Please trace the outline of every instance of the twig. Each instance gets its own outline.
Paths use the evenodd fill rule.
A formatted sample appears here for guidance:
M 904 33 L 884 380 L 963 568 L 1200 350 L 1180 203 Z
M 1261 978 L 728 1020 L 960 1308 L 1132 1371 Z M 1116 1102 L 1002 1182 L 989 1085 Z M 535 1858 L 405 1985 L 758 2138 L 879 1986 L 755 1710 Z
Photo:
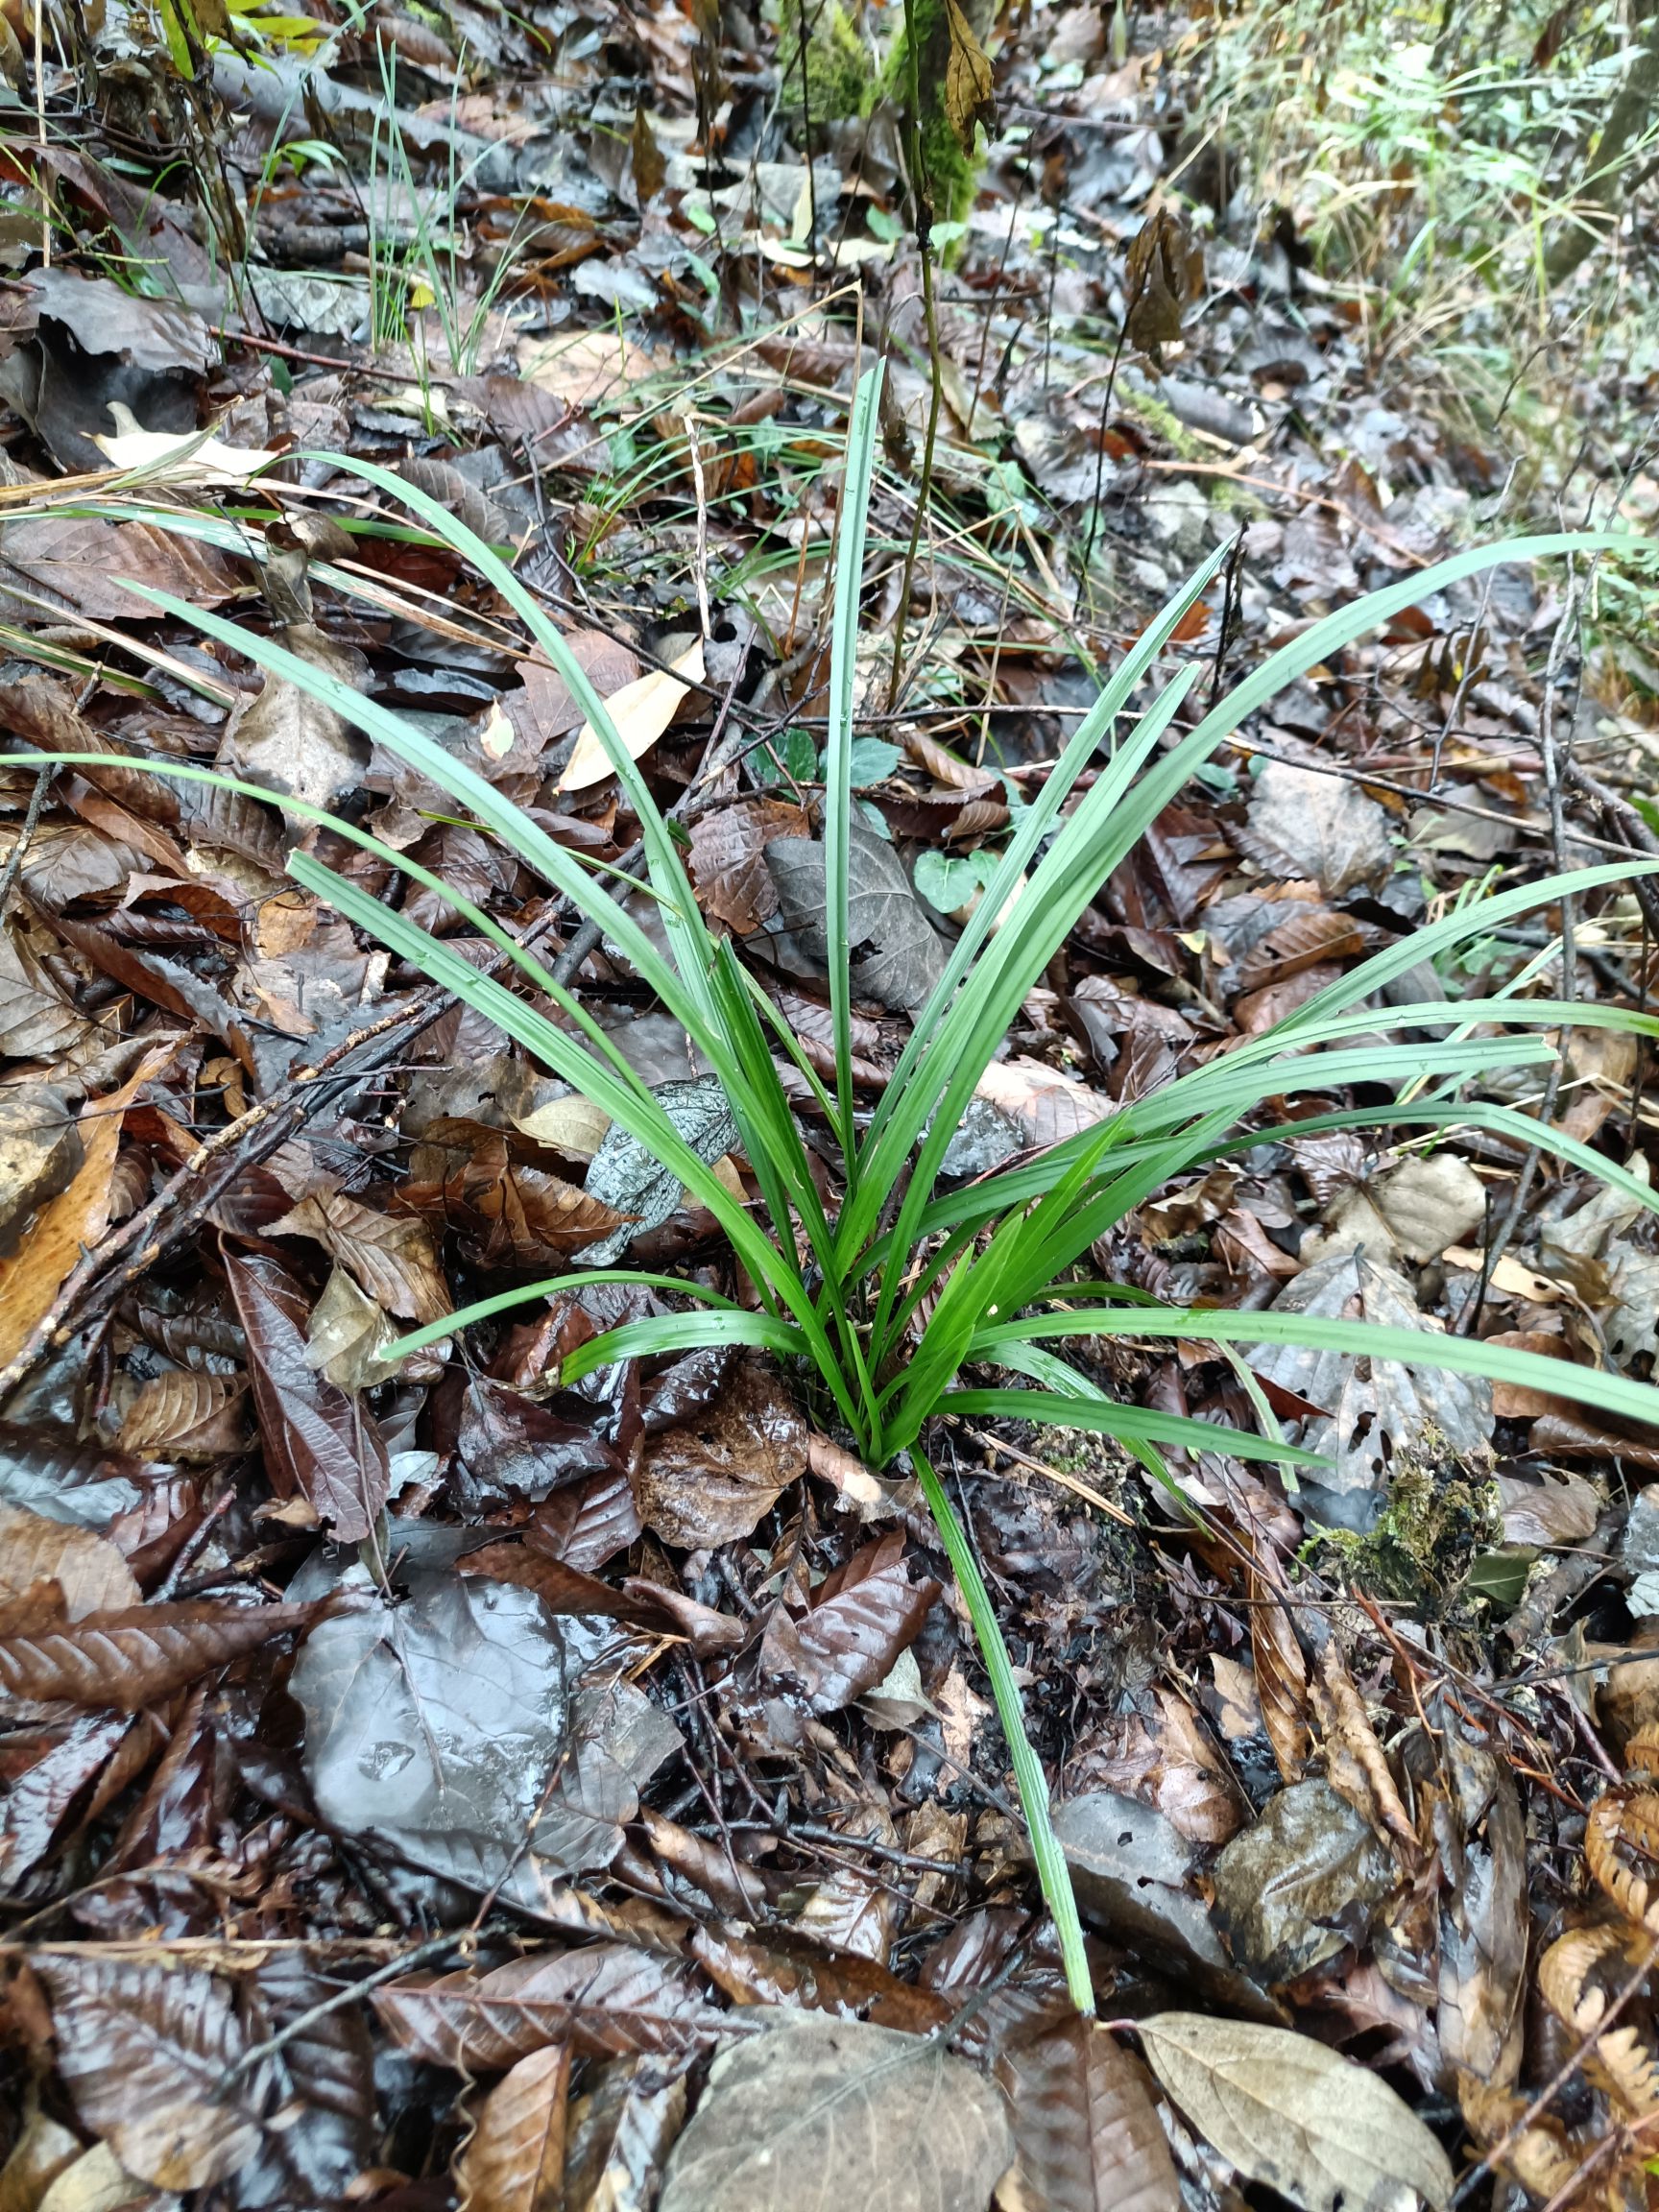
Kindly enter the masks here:
M 358 2000 L 373 1989 L 451 1950 L 475 1944 L 484 1935 L 500 1932 L 469 1927 L 427 1939 L 376 1968 L 368 1975 L 306 2009 L 265 2041 L 251 2048 L 222 2075 L 219 2086 L 225 2089 L 280 2052 L 285 2046 L 328 2016 Z
M 37 826 L 45 798 L 54 771 L 50 766 L 37 771 L 35 784 L 16 840 L 0 875 L 0 917 L 2 917 Z
M 1575 635 L 1582 587 L 1575 572 L 1569 580 L 1566 601 L 1551 642 L 1545 673 L 1538 732 L 1545 775 L 1554 863 L 1557 873 L 1567 872 L 1567 835 L 1564 807 L 1564 778 L 1555 741 L 1556 680 L 1569 639 Z M 1503 1260 L 1527 1203 L 1542 1155 L 1537 1144 L 1528 1147 L 1503 1215 L 1485 1248 L 1477 1295 L 1467 1302 L 1455 1329 L 1459 1335 L 1469 1335 L 1479 1324 L 1493 1273 Z M 1576 968 L 1573 894 L 1561 897 L 1561 998 L 1571 1002 L 1575 990 Z M 1562 1029 L 1537 1113 L 1543 1126 L 1551 1124 L 1564 1072 L 1569 1029 Z
M 903 0 L 903 35 L 907 47 L 909 77 L 907 115 L 914 229 L 921 261 L 922 291 L 930 373 L 929 407 L 915 512 L 904 560 L 895 623 L 894 646 L 888 687 L 888 710 L 896 709 L 902 685 L 903 642 L 914 572 L 930 496 L 943 390 L 942 358 L 933 281 L 931 234 L 934 209 L 921 126 L 920 50 L 912 0 Z

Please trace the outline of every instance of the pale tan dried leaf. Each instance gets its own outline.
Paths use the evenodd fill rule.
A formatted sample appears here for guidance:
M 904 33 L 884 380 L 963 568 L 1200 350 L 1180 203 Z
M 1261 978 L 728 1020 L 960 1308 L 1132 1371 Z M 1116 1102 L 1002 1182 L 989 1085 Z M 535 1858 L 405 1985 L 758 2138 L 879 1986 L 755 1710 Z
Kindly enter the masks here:
M 936 2042 L 856 2022 L 805 2018 L 731 2047 L 715 2061 L 702 2102 L 672 2153 L 659 2212 L 781 2212 L 800 2201 L 799 2177 L 810 2175 L 815 2201 L 865 2212 L 982 2212 L 1011 2155 L 1011 2137 L 997 2090 Z
M 99 2143 L 65 2167 L 39 2200 L 33 2212 L 122 2212 L 122 2207 L 151 2207 L 176 2200 L 157 2200 L 149 2185 L 129 2174 L 108 2145 Z
M 1421 1263 L 1437 1258 L 1451 1246 L 1459 1246 L 1486 1216 L 1486 1190 L 1467 1161 L 1449 1151 L 1431 1156 L 1407 1160 L 1373 1188 L 1373 1200 L 1399 1246 L 1409 1259 Z
M 535 1107 L 525 1114 L 509 1116 L 515 1127 L 537 1142 L 567 1157 L 592 1160 L 611 1125 L 611 1117 L 600 1107 L 575 1092 Z
M 68 1186 L 40 1209 L 14 1258 L 0 1261 L 0 1366 L 9 1363 L 49 1310 L 62 1284 L 86 1248 L 96 1244 L 108 1226 L 112 1177 L 125 1110 L 144 1084 L 172 1057 L 174 1046 L 170 1042 L 149 1051 L 125 1085 L 109 1096 L 86 1101 L 78 1123 L 84 1161 Z
M 18 1597 L 39 1581 L 55 1582 L 61 1591 L 65 1616 L 72 1621 L 102 1610 L 118 1610 L 140 1603 L 140 1590 L 122 1553 L 106 1538 L 74 1525 L 56 1522 L 8 1503 L 0 1502 L 0 1599 Z
M 1396 2205 L 1407 2190 L 1436 2209 L 1448 2203 L 1454 2183 L 1450 2162 L 1435 2137 L 1379 2076 L 1303 2035 L 1255 2023 L 1173 2012 L 1152 2016 L 1139 2025 L 1142 2047 L 1162 2085 L 1216 2151 L 1249 2178 L 1266 2183 L 1308 2212 Z
M 702 638 L 698 638 L 665 669 L 652 669 L 604 701 L 611 720 L 629 757 L 637 760 L 663 735 L 694 682 L 700 684 L 705 674 Z M 588 789 L 614 772 L 593 725 L 585 723 L 578 736 L 576 746 L 559 781 L 559 790 L 570 792 Z
M 247 1387 L 245 1378 L 213 1376 L 176 1368 L 143 1382 L 124 1416 L 117 1439 L 120 1449 L 136 1457 L 209 1460 L 241 1448 L 246 1431 L 240 1408 Z
M 972 26 L 957 0 L 945 0 L 949 45 L 944 101 L 945 117 L 966 154 L 974 153 L 976 127 L 982 122 L 989 126 L 993 119 L 994 72 Z
M 0 2173 L 0 2212 L 35 2212 L 55 2179 L 82 2156 L 82 2142 L 73 2132 L 36 2108 L 29 2117 Z
M 1257 1691 L 1268 1740 L 1285 1782 L 1300 1780 L 1309 1748 L 1307 1680 L 1306 1664 L 1284 1602 L 1253 1569 L 1247 1575 L 1252 1647 Z
M 1382 1835 L 1399 1848 L 1408 1863 L 1415 1863 L 1421 1855 L 1416 1832 L 1399 1793 L 1382 1748 L 1334 1635 L 1321 1654 L 1315 1694 L 1323 1730 L 1330 1780 L 1334 1788 Z

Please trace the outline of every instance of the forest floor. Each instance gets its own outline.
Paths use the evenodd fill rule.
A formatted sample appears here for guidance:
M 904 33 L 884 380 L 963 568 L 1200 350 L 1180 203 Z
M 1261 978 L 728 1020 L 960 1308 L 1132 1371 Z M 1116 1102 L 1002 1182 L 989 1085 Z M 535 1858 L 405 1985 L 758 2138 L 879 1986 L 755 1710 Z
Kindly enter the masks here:
M 390 872 L 279 801 L 333 805 L 541 947 L 635 1069 L 694 1114 L 717 1079 L 613 949 L 404 762 L 128 583 L 273 636 L 434 735 L 578 855 L 633 872 L 638 832 L 567 688 L 486 579 L 328 454 L 380 464 L 516 557 L 678 824 L 701 905 L 742 950 L 813 1066 L 833 1072 L 826 977 L 765 851 L 810 832 L 823 747 L 833 531 L 854 375 L 888 364 L 861 618 L 855 765 L 884 988 L 854 1019 L 857 1094 L 880 1096 L 929 950 L 979 895 L 1003 832 L 1127 645 L 1205 555 L 1233 550 L 1174 643 L 1207 698 L 1331 607 L 1522 527 L 1652 527 L 1654 364 L 1633 302 L 1593 355 L 1561 325 L 1487 394 L 1430 318 L 1403 316 L 1393 277 L 1332 276 L 1188 114 L 1193 26 L 1103 8 L 1029 10 L 996 41 L 996 128 L 972 210 L 936 232 L 934 343 L 896 128 L 803 114 L 777 35 L 743 9 L 656 7 L 165 12 L 169 44 L 109 0 L 10 111 L 0 239 L 0 722 L 9 745 L 108 757 L 54 772 L 0 764 L 0 2207 L 368 2205 L 403 2208 L 1053 2207 L 1443 2202 L 1641 2203 L 1656 2109 L 1659 1832 L 1641 1731 L 1659 1722 L 1659 1435 L 1538 1390 L 1286 1347 L 1109 1346 L 1093 1371 L 1119 1398 L 1325 1452 L 1317 1482 L 1216 1451 L 1177 1456 L 1181 1505 L 1114 1446 L 1011 1421 L 940 1423 L 931 1443 L 1002 1622 L 1077 1887 L 1103 2029 L 1072 2012 L 971 1623 L 912 1480 L 868 1468 L 775 1365 L 720 1349 L 556 1382 L 561 1357 L 657 1300 L 596 1283 L 393 1361 L 409 1327 L 613 1246 L 658 1274 L 732 1279 L 713 1218 L 684 1203 L 642 1228 L 603 1114 L 285 876 L 292 846 L 393 899 Z M 983 1080 L 947 1167 L 968 1177 L 1074 1134 L 1247 1040 L 1417 926 L 1561 867 L 1659 854 L 1652 568 L 1622 560 L 1510 565 L 1428 594 L 1253 715 L 1101 887 Z M 1268 1103 L 1254 1149 L 1143 1202 L 1094 1253 L 1096 1273 L 1175 1303 L 1367 1317 L 1646 1378 L 1659 1352 L 1659 1237 L 1634 1198 L 1491 1131 L 1307 1134 Z M 1509 989 L 1645 1011 L 1659 901 L 1622 880 L 1412 971 L 1407 999 Z M 1611 1025 L 1485 1085 L 1647 1181 L 1659 1135 L 1647 1041 Z M 156 781 L 130 757 L 228 765 L 277 797 Z M 435 891 L 410 888 L 404 911 L 487 955 Z M 199 517 L 193 538 L 141 517 L 161 499 Z M 754 2037 L 782 2011 L 822 2035 Z

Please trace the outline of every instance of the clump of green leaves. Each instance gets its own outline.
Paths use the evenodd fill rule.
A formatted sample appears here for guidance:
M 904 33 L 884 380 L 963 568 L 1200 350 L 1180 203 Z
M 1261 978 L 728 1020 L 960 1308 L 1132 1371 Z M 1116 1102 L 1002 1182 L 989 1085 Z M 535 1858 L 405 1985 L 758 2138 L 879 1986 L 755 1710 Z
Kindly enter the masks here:
M 401 1340 L 406 1353 L 541 1296 L 600 1283 L 635 1283 L 685 1305 L 604 1333 L 565 1360 L 566 1382 L 613 1361 L 714 1345 L 761 1348 L 782 1360 L 875 1466 L 908 1455 L 963 1589 L 988 1670 L 1076 2004 L 1093 2008 L 1080 1927 L 1009 1658 L 971 1548 L 921 1443 L 939 1414 L 1043 1423 L 1111 1438 L 1179 1496 L 1166 1455 L 1219 1449 L 1284 1467 L 1316 1463 L 1306 1448 L 1118 1401 L 1063 1357 L 1074 1337 L 1294 1345 L 1541 1386 L 1616 1417 L 1659 1421 L 1659 1388 L 1492 1343 L 1304 1313 L 1186 1310 L 1076 1272 L 1114 1226 L 1168 1182 L 1260 1142 L 1250 1118 L 1265 1101 L 1381 1087 L 1407 1103 L 1314 1111 L 1299 1132 L 1369 1127 L 1475 1128 L 1544 1149 L 1616 1185 L 1637 1207 L 1659 1213 L 1659 1193 L 1574 1139 L 1508 1108 L 1462 1096 L 1471 1078 L 1551 1058 L 1549 1029 L 1620 1025 L 1659 1036 L 1659 1020 L 1582 1001 L 1466 999 L 1448 1037 L 1443 999 L 1389 1007 L 1404 1042 L 1378 1043 L 1376 998 L 1391 982 L 1525 910 L 1617 882 L 1658 863 L 1621 862 L 1506 890 L 1395 943 L 1320 991 L 1276 1025 L 1025 1163 L 956 1189 L 941 1188 L 942 1162 L 970 1099 L 1025 998 L 1107 878 L 1231 733 L 1286 685 L 1400 610 L 1504 559 L 1529 560 L 1619 541 L 1559 534 L 1467 551 L 1313 623 L 1186 728 L 1180 718 L 1198 670 L 1181 667 L 1136 714 L 1128 708 L 1225 556 L 1207 560 L 1136 640 L 1030 803 L 926 993 L 889 1085 L 867 1113 L 854 1094 L 852 883 L 855 653 L 881 371 L 861 379 L 852 410 L 841 507 L 821 820 L 834 1080 L 824 1082 L 758 981 L 704 922 L 672 829 L 563 635 L 500 557 L 436 501 L 373 463 L 325 457 L 409 508 L 504 595 L 596 730 L 640 830 L 660 934 L 523 809 L 404 718 L 277 643 L 150 589 L 141 595 L 318 700 L 418 772 L 602 930 L 718 1076 L 759 1202 L 737 1197 L 573 993 L 464 894 L 356 826 L 285 801 L 445 899 L 558 1011 L 559 1021 L 354 882 L 297 851 L 289 872 L 331 907 L 483 1015 L 609 1115 L 715 1216 L 747 1281 L 747 1297 L 622 1266 L 578 1270 L 484 1301 Z M 151 509 L 153 523 L 212 541 L 242 525 Z M 781 1067 L 823 1125 L 809 1149 Z M 227 784 L 214 771 L 156 762 L 155 773 Z M 834 1163 L 837 1197 L 820 1190 L 824 1155 Z

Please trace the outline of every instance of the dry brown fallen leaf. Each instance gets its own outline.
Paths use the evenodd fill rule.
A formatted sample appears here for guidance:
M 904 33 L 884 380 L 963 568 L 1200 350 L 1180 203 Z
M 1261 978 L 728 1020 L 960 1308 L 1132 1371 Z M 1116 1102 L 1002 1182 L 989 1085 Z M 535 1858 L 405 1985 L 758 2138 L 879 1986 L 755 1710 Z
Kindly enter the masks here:
M 701 683 L 704 676 L 703 641 L 699 638 L 669 664 L 670 669 L 653 669 L 612 694 L 604 703 L 616 732 L 631 757 L 639 759 L 667 729 L 692 683 Z M 557 787 L 565 793 L 589 788 L 614 771 L 592 723 L 585 723 Z
M 149 1051 L 126 1085 L 108 1097 L 86 1101 L 77 1124 L 84 1147 L 84 1163 L 67 1188 L 41 1209 L 15 1257 L 0 1262 L 0 1366 L 10 1362 L 46 1313 L 84 1249 L 95 1245 L 108 1225 L 111 1183 L 124 1113 L 141 1087 L 171 1059 L 176 1045 L 171 1041 Z

